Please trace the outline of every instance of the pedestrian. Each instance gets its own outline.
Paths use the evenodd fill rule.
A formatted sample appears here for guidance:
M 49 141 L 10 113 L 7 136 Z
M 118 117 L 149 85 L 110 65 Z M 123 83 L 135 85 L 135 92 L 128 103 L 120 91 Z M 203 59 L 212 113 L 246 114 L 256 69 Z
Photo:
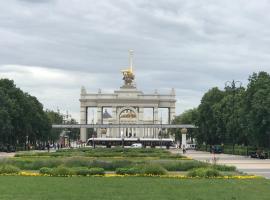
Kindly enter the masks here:
M 182 151 L 183 149 L 183 154 L 187 153 L 186 152 L 185 144 L 184 146 L 183 144 Z
M 50 150 L 50 144 L 48 142 L 46 146 L 49 153 Z

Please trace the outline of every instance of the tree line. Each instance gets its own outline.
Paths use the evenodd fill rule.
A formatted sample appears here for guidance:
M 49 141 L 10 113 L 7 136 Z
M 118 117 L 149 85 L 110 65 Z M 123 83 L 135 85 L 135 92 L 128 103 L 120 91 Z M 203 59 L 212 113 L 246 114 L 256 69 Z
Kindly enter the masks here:
M 188 123 L 195 124 L 198 128 L 194 130 L 189 130 L 190 135 L 197 140 L 198 144 L 203 144 L 203 143 L 212 145 L 217 144 L 243 145 L 270 148 L 270 75 L 266 72 L 260 72 L 258 73 L 254 73 L 249 77 L 247 87 L 239 86 L 233 81 L 222 90 L 216 87 L 212 88 L 204 94 L 198 107 L 187 111 L 175 118 L 174 123 L 186 124 Z M 180 131 L 174 131 L 176 138 L 180 138 Z
M 39 102 L 37 98 L 29 94 L 24 92 L 19 88 L 15 85 L 13 81 L 8 79 L 0 79 L 0 145 L 4 145 L 21 146 L 28 144 L 35 146 L 44 143 L 50 142 L 54 142 L 58 140 L 60 133 L 64 130 L 56 129 L 52 129 L 52 123 L 60 124 L 64 123 L 64 115 L 58 112 L 53 111 L 49 110 L 44 110 L 43 105 Z M 70 130 L 68 132 L 71 138 L 78 138 L 78 131 Z M 71 119 L 65 122 L 68 123 L 76 123 L 75 119 Z

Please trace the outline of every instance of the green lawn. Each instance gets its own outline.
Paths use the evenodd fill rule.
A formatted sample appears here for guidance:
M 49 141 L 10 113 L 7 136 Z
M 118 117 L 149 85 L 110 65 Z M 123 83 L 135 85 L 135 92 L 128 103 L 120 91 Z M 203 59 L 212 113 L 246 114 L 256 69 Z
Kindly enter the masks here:
M 176 199 L 191 200 L 250 200 L 269 200 L 270 196 L 270 181 L 264 179 L 242 180 L 201 179 L 171 179 L 163 178 L 141 177 L 115 177 L 111 178 L 97 177 L 70 177 L 66 178 L 58 177 L 30 177 L 8 176 L 0 176 L 0 199 L 3 200 L 48 200 L 82 200 L 86 199 L 105 200 L 136 200 L 140 199 L 155 200 L 172 200 Z

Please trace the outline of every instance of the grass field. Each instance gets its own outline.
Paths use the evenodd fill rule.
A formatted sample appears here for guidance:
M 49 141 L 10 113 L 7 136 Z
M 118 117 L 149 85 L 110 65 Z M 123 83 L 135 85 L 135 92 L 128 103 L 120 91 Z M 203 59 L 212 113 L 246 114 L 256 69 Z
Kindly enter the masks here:
M 0 176 L 0 199 L 3 200 L 55 200 L 80 200 L 84 199 L 107 200 L 137 200 L 141 199 L 154 200 L 172 200 L 176 199 L 193 200 L 269 200 L 270 196 L 270 181 L 263 179 L 241 180 L 207 179 L 172 179 L 153 177 L 114 177 L 110 178 L 98 177 L 31 177 L 9 176 Z

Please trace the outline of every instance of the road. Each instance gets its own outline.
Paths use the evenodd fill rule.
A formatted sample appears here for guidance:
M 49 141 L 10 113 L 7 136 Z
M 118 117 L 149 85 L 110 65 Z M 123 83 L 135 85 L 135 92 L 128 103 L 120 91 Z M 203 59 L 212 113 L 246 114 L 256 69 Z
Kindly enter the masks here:
M 270 159 L 266 159 L 264 160 L 260 159 L 256 159 L 243 156 L 224 154 L 211 154 L 207 152 L 188 150 L 185 156 L 189 157 L 196 160 L 201 161 L 213 163 L 214 157 L 214 155 L 217 161 L 217 164 L 221 164 L 230 166 L 234 166 L 240 171 L 241 171 L 245 173 L 257 175 L 266 177 L 266 178 L 270 179 Z M 179 150 L 174 149 L 176 150 L 172 150 L 173 153 L 179 153 Z

